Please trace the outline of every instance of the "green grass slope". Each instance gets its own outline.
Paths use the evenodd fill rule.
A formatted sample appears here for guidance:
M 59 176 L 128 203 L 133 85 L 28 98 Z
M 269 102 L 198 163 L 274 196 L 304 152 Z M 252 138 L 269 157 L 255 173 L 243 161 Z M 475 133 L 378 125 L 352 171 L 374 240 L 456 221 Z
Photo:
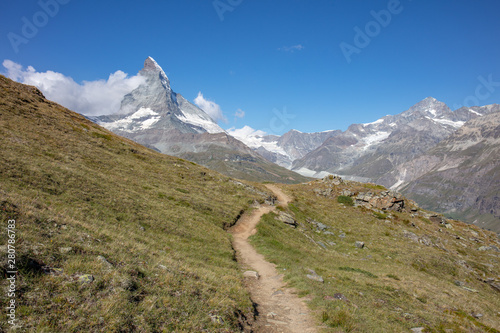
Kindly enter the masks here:
M 81 116 L 45 99 L 37 89 L 19 84 L 0 76 L 0 222 L 5 232 L 8 219 L 16 219 L 16 262 L 19 272 L 16 288 L 17 316 L 20 325 L 27 331 L 48 332 L 224 332 L 239 330 L 253 315 L 252 303 L 242 285 L 242 277 L 231 246 L 231 238 L 225 230 L 253 200 L 262 200 L 263 193 L 251 190 L 217 173 L 184 160 L 157 153 L 113 134 Z M 7 234 L 3 231 L 0 240 L 2 259 L 2 287 L 6 286 Z M 4 292 L 0 296 L 0 305 L 4 310 L 10 298 Z M 10 326 L 6 320 L 1 320 L 0 331 L 6 331 Z M 90 283 L 81 282 L 86 273 L 95 279 Z
M 254 246 L 285 275 L 285 280 L 309 300 L 318 321 L 323 322 L 323 332 L 410 332 L 411 328 L 423 327 L 425 332 L 500 332 L 500 289 L 495 289 L 490 283 L 495 283 L 500 288 L 500 252 L 494 249 L 479 250 L 482 246 L 499 248 L 500 244 L 495 234 L 457 221 L 448 221 L 447 225 L 438 223 L 425 211 L 382 212 L 352 205 L 350 197 L 342 196 L 343 191 L 376 193 L 382 191 L 378 186 L 349 182 L 336 186 L 328 186 L 319 180 L 305 185 L 283 186 L 284 190 L 294 199 L 285 210 L 294 215 L 299 227 L 293 228 L 277 220 L 274 213 L 266 214 L 258 227 L 258 232 L 250 239 Z M 320 282 L 307 278 L 313 269 L 325 282 Z M 328 189 L 332 193 L 327 196 L 315 194 Z M 363 249 L 356 246 L 356 241 L 364 242 Z

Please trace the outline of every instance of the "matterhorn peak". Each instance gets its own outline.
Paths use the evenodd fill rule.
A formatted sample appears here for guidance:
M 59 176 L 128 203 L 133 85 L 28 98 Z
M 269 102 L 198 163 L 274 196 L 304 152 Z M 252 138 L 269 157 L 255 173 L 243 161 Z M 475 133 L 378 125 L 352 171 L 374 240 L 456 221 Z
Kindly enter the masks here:
M 170 91 L 170 82 L 167 76 L 163 70 L 154 59 L 150 56 L 145 60 L 143 69 L 140 72 L 140 74 L 147 77 L 158 78 L 159 78 L 164 88 L 165 88 Z
M 144 64 L 144 70 L 151 71 L 163 71 L 162 69 L 158 64 L 153 58 L 149 56 L 145 61 Z

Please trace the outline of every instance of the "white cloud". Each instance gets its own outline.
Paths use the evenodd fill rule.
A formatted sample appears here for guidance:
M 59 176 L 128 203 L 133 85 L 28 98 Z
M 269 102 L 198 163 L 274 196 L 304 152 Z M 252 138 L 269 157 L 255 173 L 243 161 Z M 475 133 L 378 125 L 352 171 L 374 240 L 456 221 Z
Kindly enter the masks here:
M 195 99 L 194 98 L 194 103 L 205 112 L 215 121 L 222 121 L 226 123 L 228 122 L 226 117 L 224 116 L 222 111 L 219 105 L 212 101 L 205 99 L 202 93 L 200 91 Z
M 53 71 L 37 72 L 31 65 L 24 71 L 21 65 L 9 60 L 4 60 L 3 65 L 7 71 L 6 75 L 10 78 L 21 83 L 26 84 L 33 85 L 39 88 L 48 99 L 56 102 L 74 111 L 87 115 L 99 115 L 112 114 L 119 111 L 121 102 L 124 96 L 144 82 L 144 78 L 138 75 L 130 77 L 124 72 L 119 70 L 109 76 L 107 80 L 85 81 L 80 84 L 76 82 L 70 77 L 64 75 Z
M 303 45 L 299 44 L 291 46 L 286 46 L 279 48 L 278 49 L 278 50 L 288 52 L 300 51 L 304 49 L 305 47 Z
M 243 128 L 237 129 L 233 127 L 225 131 L 228 133 L 228 134 L 242 141 L 246 141 L 248 138 L 264 136 L 268 134 L 267 133 L 261 130 L 256 130 L 252 128 L 249 126 L 245 125 Z
M 234 116 L 237 118 L 243 118 L 245 115 L 245 111 L 241 110 L 242 109 L 237 109 L 237 111 L 236 111 Z

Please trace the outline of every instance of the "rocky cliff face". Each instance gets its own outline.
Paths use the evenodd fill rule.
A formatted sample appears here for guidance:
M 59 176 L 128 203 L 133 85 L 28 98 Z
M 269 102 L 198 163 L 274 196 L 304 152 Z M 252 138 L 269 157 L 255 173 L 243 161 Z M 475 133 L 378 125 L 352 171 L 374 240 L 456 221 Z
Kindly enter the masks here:
M 474 221 L 481 226 L 500 232 L 500 111 L 471 120 L 445 140 L 424 154 L 401 165 L 390 173 L 381 179 L 389 183 L 400 177 L 394 188 L 398 188 L 409 197 L 415 200 L 426 208 L 445 213 L 449 215 L 469 221 Z M 492 111 L 497 107 L 490 107 Z

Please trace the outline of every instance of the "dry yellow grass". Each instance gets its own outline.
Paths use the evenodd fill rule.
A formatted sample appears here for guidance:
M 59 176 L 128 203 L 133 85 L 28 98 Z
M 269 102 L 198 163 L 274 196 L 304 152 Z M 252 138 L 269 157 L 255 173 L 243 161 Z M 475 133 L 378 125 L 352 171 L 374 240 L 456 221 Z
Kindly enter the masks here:
M 17 313 L 20 323 L 27 331 L 50 332 L 190 332 L 206 330 L 212 332 L 236 331 L 253 316 L 253 306 L 242 284 L 242 277 L 231 246 L 231 238 L 225 230 L 253 200 L 262 200 L 262 194 L 253 192 L 222 175 L 184 160 L 160 154 L 108 132 L 79 115 L 45 99 L 34 89 L 0 77 L 0 217 L 3 229 L 12 217 L 17 220 L 17 261 L 19 272 L 16 299 L 18 304 Z M 77 281 L 80 274 L 92 274 L 95 280 L 87 285 Z M 3 309 L 10 298 L 2 292 L 0 303 Z M 6 253 L 2 251 L 2 271 L 5 278 Z M 0 242 L 4 249 L 8 238 L 3 232 Z M 0 331 L 10 327 L 4 319 L 0 324 Z M 1 282 L 3 286 L 8 282 L 3 278 Z M 97 257 L 103 256 L 109 264 Z

